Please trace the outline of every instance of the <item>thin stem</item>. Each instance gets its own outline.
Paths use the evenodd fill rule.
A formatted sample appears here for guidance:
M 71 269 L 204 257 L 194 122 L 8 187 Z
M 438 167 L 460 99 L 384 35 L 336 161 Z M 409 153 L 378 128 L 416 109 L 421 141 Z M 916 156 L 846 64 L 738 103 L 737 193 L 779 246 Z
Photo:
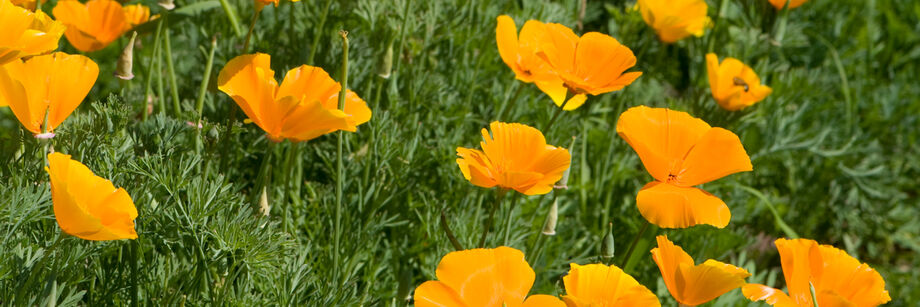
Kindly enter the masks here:
M 316 29 L 318 29 L 315 34 L 310 48 L 310 52 L 306 62 L 307 65 L 312 65 L 315 55 L 318 44 L 322 35 L 324 26 L 326 22 L 328 13 L 332 0 L 326 0 L 319 23 Z
M 201 124 L 201 120 L 203 116 L 203 109 L 204 101 L 206 96 L 207 90 L 210 80 L 215 52 L 217 45 L 217 37 L 216 35 L 212 37 L 211 46 L 207 60 L 202 81 L 199 91 L 199 94 L 196 103 L 196 110 L 198 114 L 198 124 Z
M 138 277 L 138 266 L 139 258 L 138 253 L 140 248 L 138 240 L 135 239 L 130 242 L 132 258 L 131 271 L 132 271 L 131 284 L 131 291 L 132 295 L 131 306 L 139 306 Z
M 170 41 L 170 31 L 167 26 L 164 39 L 164 43 L 166 55 L 166 59 L 167 69 L 169 76 L 170 86 L 171 96 L 172 94 L 174 112 L 177 119 L 181 118 L 181 108 L 180 104 L 181 102 L 178 93 L 178 89 L 177 80 L 174 67 Z M 163 18 L 166 21 L 168 17 L 168 14 L 165 14 Z
M 337 159 L 336 182 L 336 200 L 334 233 L 333 262 L 334 275 L 337 281 L 339 271 L 339 249 L 341 234 L 341 214 L 343 198 L 344 173 L 343 156 L 344 131 L 339 130 L 337 134 Z M 338 109 L 344 111 L 347 92 L 348 70 L 348 56 L 349 44 L 346 31 L 343 30 L 338 33 L 341 35 L 343 43 L 343 59 L 341 69 L 342 77 L 341 86 L 341 90 L 339 94 Z
M 650 223 L 645 222 L 643 226 L 634 238 L 629 247 L 621 263 L 620 268 L 623 269 L 628 263 L 631 256 L 634 251 L 637 244 L 639 240 L 647 229 L 650 227 Z
M 515 104 L 518 98 L 522 92 L 525 86 L 520 84 L 517 89 L 510 99 L 505 101 L 502 105 L 502 107 L 495 119 L 500 121 L 505 115 Z
M 245 40 L 243 48 L 243 53 L 247 53 L 249 49 L 249 45 L 254 28 L 255 25 L 260 15 L 261 11 L 261 9 L 256 9 L 253 14 L 249 28 L 245 38 Z
M 290 190 L 292 175 L 291 177 L 292 170 L 289 166 L 293 165 L 295 147 L 297 144 L 292 142 L 288 149 L 284 165 L 289 167 L 283 168 L 284 183 L 282 196 L 281 201 L 277 204 L 281 207 L 282 213 L 282 227 L 283 231 L 288 232 L 289 230 L 289 225 L 288 218 L 290 209 L 287 203 L 287 196 Z
M 237 37 L 242 36 L 242 30 L 240 29 L 239 22 L 233 7 L 229 4 L 227 0 L 220 0 L 221 5 L 230 22 L 235 34 Z
M 478 245 L 482 249 L 485 245 L 485 243 L 493 223 L 495 211 L 500 205 L 506 193 L 506 189 L 501 188 L 497 191 L 496 200 L 490 209 L 489 214 Z
M 573 96 L 571 91 L 567 91 L 563 102 L 555 112 L 543 130 L 544 134 L 548 134 L 550 130 L 549 130 L 562 112 L 569 101 L 572 96 L 573 98 Z
M 442 209 L 440 216 L 440 222 L 442 230 L 444 231 L 450 242 L 456 251 L 465 250 L 456 238 L 450 227 L 445 213 Z
M 509 208 L 505 223 L 505 230 L 503 242 L 503 245 L 507 246 L 509 243 L 510 235 L 513 222 L 513 212 L 515 208 L 517 202 L 519 198 L 519 194 L 515 193 L 515 194 L 512 198 L 511 204 Z
M 154 38 L 154 45 L 151 57 L 147 65 L 148 69 L 145 91 L 144 104 L 142 110 L 142 120 L 146 121 L 148 117 L 148 109 L 150 106 L 153 95 L 152 83 L 154 74 L 160 68 L 156 63 L 159 58 L 160 48 L 160 40 L 163 22 L 158 20 Z

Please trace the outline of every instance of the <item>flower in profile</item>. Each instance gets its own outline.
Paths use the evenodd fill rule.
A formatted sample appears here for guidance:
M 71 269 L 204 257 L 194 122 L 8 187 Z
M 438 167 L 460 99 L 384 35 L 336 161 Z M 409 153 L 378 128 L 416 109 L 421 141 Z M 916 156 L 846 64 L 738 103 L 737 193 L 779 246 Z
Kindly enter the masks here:
M 533 83 L 551 98 L 557 106 L 562 106 L 566 95 L 566 89 L 563 82 L 548 63 L 537 55 L 538 48 L 541 40 L 546 40 L 547 31 L 544 23 L 534 20 L 528 20 L 521 29 L 519 37 L 517 28 L 512 18 L 506 15 L 497 17 L 496 38 L 498 48 L 501 58 L 510 69 L 515 73 L 516 79 L 526 83 Z M 564 110 L 574 110 L 583 104 L 586 99 L 586 94 L 577 94 L 572 97 L 565 104 Z
M 110 181 L 94 175 L 86 166 L 77 161 L 71 159 L 71 156 L 59 153 L 52 153 L 48 155 L 49 165 L 46 170 L 50 174 L 52 197 L 55 217 L 58 224 L 65 233 L 87 240 L 105 240 L 136 239 L 137 235 L 134 228 L 134 220 L 138 215 L 137 211 L 132 199 L 123 188 L 116 189 Z
M 42 12 L 32 12 L 24 8 L 16 6 L 7 0 L 0 0 L 0 29 L 4 29 L 0 33 L 0 66 L 23 57 L 36 55 L 52 51 L 58 47 L 58 42 L 66 28 L 62 23 L 53 20 Z
M 812 285 L 820 307 L 837 306 L 854 306 L 858 307 L 877 306 L 891 301 L 891 297 L 885 287 L 885 283 L 881 275 L 867 264 L 860 262 L 843 251 L 829 245 L 821 245 L 811 239 L 788 239 L 781 238 L 774 241 L 780 255 L 783 272 L 788 290 L 788 295 L 780 290 L 760 284 L 748 284 L 742 287 L 743 295 L 753 301 L 763 301 L 774 306 L 814 306 L 811 289 Z
M 563 279 L 566 295 L 561 296 L 568 307 L 579 307 L 602 306 L 616 307 L 639 306 L 649 307 L 654 306 L 661 306 L 657 297 L 647 288 L 639 283 L 631 276 L 627 274 L 617 267 L 598 264 L 579 265 L 571 262 L 569 272 Z
M 637 153 L 645 168 L 655 180 L 645 185 L 638 193 L 636 201 L 641 215 L 650 222 L 664 228 L 684 228 L 700 224 L 707 224 L 720 228 L 727 226 L 731 215 L 729 209 L 721 199 L 701 189 L 693 187 L 734 173 L 752 170 L 752 164 L 739 139 L 735 134 L 725 129 L 712 127 L 703 121 L 684 112 L 670 110 L 666 108 L 653 108 L 640 106 L 631 108 L 620 115 L 616 131 Z
M 563 25 L 554 23 L 546 23 L 545 28 L 545 39 L 540 39 L 538 55 L 547 62 L 563 81 L 566 88 L 570 95 L 585 94 L 596 95 L 621 90 L 641 76 L 642 72 L 625 72 L 636 64 L 636 58 L 631 50 L 611 36 L 596 32 L 589 32 L 580 37 L 569 28 Z
M 527 297 L 535 279 L 535 273 L 526 261 L 522 252 L 513 248 L 503 246 L 493 249 L 475 249 L 452 252 L 442 258 L 436 271 L 437 281 L 425 281 L 415 291 L 414 296 L 415 306 L 480 306 L 484 307 L 519 306 L 531 307 L 546 306 L 565 306 L 559 299 L 548 295 L 535 295 Z
M 761 84 L 760 79 L 752 69 L 737 59 L 729 57 L 724 59 L 720 65 L 717 55 L 713 53 L 706 54 L 708 76 L 712 93 L 714 98 L 722 108 L 731 111 L 741 110 L 762 100 L 772 92 L 771 88 Z
M 786 5 L 788 1 L 788 9 L 793 9 L 798 7 L 804 4 L 808 0 L 769 0 L 769 2 L 778 10 L 782 10 Z
M 523 124 L 513 123 L 491 122 L 491 136 L 488 130 L 482 129 L 483 142 L 480 143 L 482 150 L 459 147 L 457 151 L 458 159 L 456 160 L 465 179 L 477 186 L 488 188 L 498 186 L 505 189 L 512 189 L 527 195 L 546 194 L 552 190 L 555 182 L 561 179 L 565 170 L 569 168 L 571 159 L 569 152 L 564 148 L 547 145 L 544 136 L 539 130 Z
M 703 35 L 705 27 L 709 24 L 710 20 L 707 14 L 708 6 L 704 0 L 639 0 L 637 4 L 644 20 L 647 24 L 655 30 L 661 40 L 666 43 L 673 43 L 691 35 L 698 37 Z
M 651 250 L 654 259 L 660 270 L 663 279 L 671 295 L 682 305 L 691 306 L 701 305 L 745 284 L 745 279 L 751 275 L 745 270 L 735 266 L 710 259 L 701 264 L 696 265 L 690 255 L 685 252 L 682 248 L 669 241 L 666 236 L 657 236 L 658 247 Z
M 346 93 L 344 111 L 338 109 L 338 99 L 341 85 L 330 77 L 322 68 L 305 65 L 289 70 L 279 87 L 270 66 L 270 55 L 262 53 L 238 56 L 227 63 L 220 73 L 218 79 L 218 88 L 232 98 L 240 107 L 251 121 L 263 129 L 271 140 L 278 142 L 287 139 L 293 142 L 307 141 L 338 130 L 354 132 L 358 126 L 370 120 L 371 111 L 363 100 L 350 90 Z
M 36 0 L 11 0 L 11 3 L 17 6 L 19 6 L 25 8 L 29 10 L 35 10 L 38 1 Z M 41 3 L 45 3 L 48 1 L 46 0 L 41 0 Z
M 141 19 L 131 19 L 126 15 L 126 11 L 119 2 L 112 0 L 91 0 L 83 4 L 76 0 L 60 0 L 52 12 L 56 18 L 67 26 L 65 35 L 70 44 L 80 51 L 89 52 L 100 50 L 104 48 L 134 26 L 131 22 L 136 22 Z M 133 14 L 130 18 L 135 18 L 143 13 L 144 9 L 133 8 L 129 11 Z M 146 13 L 149 15 L 149 8 Z
M 150 8 L 144 5 L 140 4 L 133 5 L 128 5 L 123 7 L 123 11 L 125 15 L 125 19 L 128 25 L 129 29 L 141 24 L 148 22 L 150 19 Z
M 25 61 L 16 60 L 0 67 L 0 106 L 9 105 L 12 111 L 25 128 L 34 134 L 51 133 L 71 114 L 87 95 L 94 84 L 99 72 L 97 64 L 85 56 L 56 52 L 48 55 L 35 56 Z M 46 123 L 47 131 L 41 131 Z

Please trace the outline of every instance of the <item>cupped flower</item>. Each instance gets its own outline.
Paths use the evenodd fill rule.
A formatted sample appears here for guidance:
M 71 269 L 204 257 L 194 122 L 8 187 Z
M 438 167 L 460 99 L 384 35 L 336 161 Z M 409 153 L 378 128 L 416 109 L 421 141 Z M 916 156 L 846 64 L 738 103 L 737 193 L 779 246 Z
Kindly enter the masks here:
M 293 142 L 307 141 L 329 133 L 341 130 L 355 132 L 358 126 L 370 120 L 371 111 L 363 100 L 350 90 L 346 93 L 344 111 L 338 109 L 338 99 L 341 85 L 330 77 L 322 68 L 305 65 L 289 70 L 279 87 L 270 66 L 270 56 L 262 53 L 239 56 L 231 60 L 221 71 L 218 78 L 218 88 L 231 97 L 250 119 L 254 123 L 264 130 L 270 139 L 277 142 L 287 139 Z
M 56 52 L 48 55 L 35 56 L 25 61 L 16 60 L 0 67 L 0 106 L 9 105 L 13 113 L 26 129 L 35 134 L 43 133 L 43 126 L 47 123 L 47 132 L 52 132 L 72 113 L 88 94 L 98 76 L 99 69 L 96 63 L 84 56 Z
M 771 88 L 761 84 L 760 78 L 757 75 L 749 66 L 734 58 L 729 57 L 724 59 L 720 65 L 717 55 L 713 53 L 708 53 L 706 57 L 708 75 L 712 94 L 714 98 L 722 108 L 731 111 L 741 110 L 762 100 L 772 92 Z
M 32 12 L 24 8 L 16 6 L 7 0 L 0 0 L 0 29 L 4 29 L 0 33 L 0 65 L 14 61 L 23 57 L 36 55 L 52 51 L 58 47 L 58 42 L 66 28 L 62 23 L 53 20 L 43 12 Z
M 52 153 L 48 155 L 49 165 L 46 169 L 50 176 L 54 213 L 58 224 L 65 233 L 87 240 L 104 240 L 137 239 L 137 234 L 134 228 L 134 220 L 138 215 L 136 208 L 129 194 L 122 188 L 115 188 L 110 181 L 95 175 L 84 165 L 77 161 L 71 159 L 71 156 L 59 153 Z
M 90 52 L 103 49 L 133 27 L 132 21 L 138 21 L 138 19 L 131 19 L 126 15 L 126 11 L 119 2 L 112 0 L 91 0 L 83 4 L 76 0 L 60 0 L 52 11 L 54 16 L 68 27 L 65 33 L 68 42 L 77 49 L 84 52 Z M 136 8 L 129 11 L 133 14 L 130 18 L 138 18 Z
M 535 273 L 526 261 L 522 252 L 513 248 L 503 246 L 493 249 L 476 249 L 452 252 L 442 258 L 436 271 L 437 280 L 425 282 L 416 289 L 414 295 L 415 306 L 480 306 L 484 307 L 519 306 L 539 306 L 560 307 L 565 305 L 556 297 L 545 295 L 535 295 L 527 297 L 535 279 Z
M 627 274 L 617 267 L 612 265 L 595 264 L 581 265 L 571 263 L 569 272 L 563 279 L 566 295 L 561 296 L 568 307 L 582 307 L 599 306 L 616 307 L 639 306 L 648 307 L 661 306 L 657 297 L 647 288 L 639 283 L 631 276 Z
M 496 39 L 500 55 L 504 63 L 515 73 L 516 79 L 526 83 L 534 83 L 552 99 L 557 106 L 562 106 L 565 98 L 567 90 L 562 80 L 547 62 L 537 55 L 539 48 L 540 42 L 548 39 L 547 35 L 546 24 L 535 20 L 528 20 L 521 29 L 520 36 L 512 18 L 506 15 L 497 16 Z M 586 99 L 586 94 L 576 94 L 565 104 L 564 110 L 574 110 L 583 104 Z
M 788 294 L 774 288 L 758 284 L 748 284 L 742 287 L 743 295 L 753 301 L 763 301 L 776 307 L 814 306 L 811 288 L 813 284 L 819 307 L 851 306 L 860 307 L 874 307 L 891 301 L 891 297 L 885 287 L 885 283 L 881 275 L 867 264 L 860 262 L 843 251 L 829 245 L 822 245 L 811 239 L 788 239 L 780 238 L 775 241 L 780 257 Z
M 647 24 L 655 30 L 660 40 L 666 43 L 673 43 L 692 35 L 698 37 L 704 34 L 705 27 L 709 24 L 710 20 L 707 14 L 708 6 L 704 0 L 638 0 L 637 4 L 644 20 Z
M 701 305 L 745 284 L 745 279 L 752 274 L 743 269 L 735 266 L 710 259 L 701 264 L 696 265 L 690 255 L 685 252 L 681 247 L 668 240 L 666 236 L 657 236 L 658 247 L 651 250 L 653 258 L 660 270 L 663 279 L 671 295 L 682 305 L 691 306 Z
M 729 209 L 721 199 L 701 189 L 693 187 L 734 173 L 752 170 L 752 164 L 738 137 L 728 130 L 713 127 L 701 120 L 686 113 L 665 108 L 653 108 L 639 106 L 631 108 L 620 115 L 616 129 L 618 134 L 635 150 L 647 171 L 655 180 L 645 185 L 638 193 L 636 201 L 641 215 L 650 222 L 664 228 L 684 228 L 700 224 L 707 224 L 720 228 L 727 226 L 731 216 Z
M 133 5 L 128 5 L 123 7 L 123 11 L 125 15 L 125 19 L 128 25 L 129 29 L 141 24 L 148 22 L 150 19 L 150 8 L 144 5 L 140 4 Z
M 563 81 L 565 87 L 570 94 L 585 94 L 596 95 L 621 90 L 641 76 L 642 72 L 625 72 L 636 64 L 636 58 L 631 50 L 611 36 L 596 32 L 589 32 L 580 37 L 569 28 L 563 25 L 554 23 L 547 23 L 545 27 L 546 31 L 545 39 L 540 40 L 538 55 L 547 62 Z
M 793 9 L 798 7 L 802 5 L 809 0 L 769 0 L 769 2 L 778 10 L 782 10 L 786 5 L 788 1 L 788 9 Z
M 483 142 L 480 143 L 482 150 L 459 147 L 457 151 L 458 159 L 456 160 L 465 179 L 477 186 L 488 188 L 497 186 L 507 189 L 512 189 L 527 195 L 545 194 L 551 191 L 555 182 L 559 181 L 570 165 L 571 157 L 567 149 L 547 145 L 543 135 L 539 130 L 523 124 L 513 123 L 491 122 L 491 136 L 488 130 L 482 129 Z

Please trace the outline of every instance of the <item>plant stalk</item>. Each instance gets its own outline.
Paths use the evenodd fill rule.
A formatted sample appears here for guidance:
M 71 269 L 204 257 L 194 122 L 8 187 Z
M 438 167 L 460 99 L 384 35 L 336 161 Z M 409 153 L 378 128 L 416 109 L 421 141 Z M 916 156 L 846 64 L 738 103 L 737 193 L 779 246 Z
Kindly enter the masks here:
M 337 159 L 336 182 L 336 198 L 334 236 L 333 259 L 333 265 L 334 275 L 337 281 L 339 273 L 339 253 L 341 234 L 341 215 L 343 198 L 344 178 L 343 153 L 344 131 L 337 131 Z M 342 36 L 343 50 L 343 59 L 341 69 L 342 76 L 341 79 L 341 90 L 339 94 L 338 109 L 344 111 L 348 85 L 348 58 L 349 42 L 347 36 L 348 32 L 343 30 L 338 33 Z

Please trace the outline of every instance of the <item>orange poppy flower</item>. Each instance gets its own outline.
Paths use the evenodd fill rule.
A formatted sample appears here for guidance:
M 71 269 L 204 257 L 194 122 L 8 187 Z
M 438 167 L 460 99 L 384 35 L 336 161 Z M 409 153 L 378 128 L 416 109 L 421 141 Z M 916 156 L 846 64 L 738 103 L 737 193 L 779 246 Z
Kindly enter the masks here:
M 483 151 L 461 147 L 457 147 L 457 162 L 464 177 L 474 185 L 486 188 L 497 187 L 512 189 L 527 195 L 545 194 L 551 191 L 555 182 L 562 178 L 564 171 L 569 168 L 571 159 L 568 150 L 546 144 L 545 138 L 539 130 L 524 124 L 492 122 L 490 126 L 492 134 L 486 129 L 482 129 L 483 142 L 480 143 Z
M 37 0 L 10 0 L 11 3 L 17 6 L 19 6 L 25 8 L 29 10 L 35 10 L 37 2 Z M 46 0 L 41 0 L 41 3 L 45 3 L 48 1 Z
M 738 137 L 728 130 L 712 127 L 703 121 L 684 112 L 670 110 L 665 108 L 653 108 L 640 106 L 631 108 L 620 115 L 616 131 L 638 154 L 645 168 L 655 180 L 644 186 L 639 192 L 636 199 L 639 212 L 650 222 L 663 228 L 684 228 L 700 224 L 707 224 L 720 228 L 726 227 L 730 219 L 730 210 L 723 201 L 709 193 L 693 186 L 709 182 L 734 173 L 752 170 L 751 162 Z
M 819 245 L 816 241 L 808 239 L 787 239 L 779 238 L 775 242 L 780 255 L 782 268 L 789 294 L 767 286 L 758 284 L 749 284 L 742 287 L 743 294 L 754 302 L 762 300 L 771 305 L 780 307 L 791 306 L 814 306 L 810 288 L 813 284 L 817 299 L 818 305 L 822 307 L 851 306 L 862 307 L 882 305 L 892 300 L 885 288 L 885 283 L 881 275 L 867 264 L 860 262 L 843 251 L 828 245 Z
M 137 21 L 137 19 L 129 20 L 125 10 L 119 2 L 112 0 L 91 0 L 83 4 L 76 0 L 60 0 L 52 12 L 56 18 L 67 26 L 65 35 L 70 44 L 80 51 L 89 52 L 101 50 L 133 27 L 130 21 Z
M 0 29 L 4 29 L 0 33 L 0 66 L 20 58 L 50 52 L 58 47 L 58 41 L 66 28 L 62 23 L 53 20 L 42 12 L 32 12 L 21 7 L 17 7 L 7 0 L 0 0 Z
M 51 54 L 32 57 L 26 61 L 16 60 L 0 67 L 0 106 L 8 105 L 25 128 L 35 134 L 40 134 L 47 118 L 47 132 L 52 132 L 71 114 L 87 95 L 94 84 L 99 72 L 97 64 L 87 57 L 80 55 L 70 55 L 60 52 L 56 52 Z
M 279 142 L 287 138 L 293 142 L 307 141 L 332 132 L 340 130 L 356 132 L 357 126 L 371 120 L 371 111 L 364 101 L 349 89 L 346 96 L 344 112 L 338 109 L 338 98 L 341 85 L 330 77 L 322 68 L 305 65 L 289 70 L 280 86 L 274 78 L 274 72 L 270 67 L 270 56 L 262 53 L 239 56 L 229 61 L 219 74 L 218 88 L 232 98 L 252 121 L 266 132 L 271 140 Z
M 123 7 L 123 11 L 125 15 L 125 19 L 128 25 L 129 29 L 141 24 L 145 23 L 150 20 L 150 8 L 144 5 L 140 4 L 133 5 L 128 5 Z
M 65 233 L 87 240 L 105 240 L 136 239 L 137 235 L 134 228 L 134 220 L 138 215 L 137 211 L 132 199 L 123 188 L 116 189 L 110 181 L 94 175 L 86 166 L 77 161 L 71 159 L 71 156 L 59 153 L 50 153 L 48 157 L 49 165 L 46 170 L 50 174 L 52 197 L 55 217 L 58 224 Z
M 644 20 L 647 24 L 655 30 L 661 40 L 666 43 L 672 43 L 692 35 L 698 37 L 703 36 L 705 27 L 709 24 L 710 20 L 707 14 L 708 6 L 704 0 L 639 0 L 637 4 Z
M 569 28 L 560 24 L 549 23 L 545 25 L 546 39 L 540 40 L 538 55 L 546 61 L 563 81 L 566 88 L 571 94 L 586 94 L 597 95 L 622 89 L 637 79 L 643 73 L 639 72 L 624 72 L 636 65 L 636 58 L 631 50 L 626 46 L 621 44 L 614 38 L 598 32 L 589 32 L 580 37 Z
M 693 306 L 701 305 L 745 284 L 745 279 L 751 275 L 745 270 L 735 266 L 710 259 L 699 265 L 695 265 L 694 260 L 679 246 L 668 240 L 666 236 L 657 236 L 658 247 L 651 250 L 654 259 L 660 270 L 663 279 L 671 295 L 682 305 Z
M 533 295 L 525 299 L 533 284 L 536 275 L 524 258 L 524 254 L 516 249 L 503 246 L 493 249 L 476 249 L 452 252 L 442 258 L 436 271 L 437 281 L 426 281 L 415 290 L 414 296 L 415 306 L 480 306 L 484 307 L 517 306 L 565 306 L 558 298 L 546 295 Z
M 769 1 L 777 10 L 781 10 L 787 3 L 788 1 L 788 9 L 793 9 L 798 7 L 804 4 L 808 0 L 769 0 Z
M 566 294 L 562 296 L 567 306 L 572 307 L 606 306 L 613 307 L 640 306 L 648 307 L 655 306 L 661 306 L 657 297 L 648 289 L 637 282 L 634 278 L 615 266 L 608 266 L 600 264 L 579 265 L 571 262 L 569 273 L 563 278 Z
M 771 88 L 761 84 L 760 79 L 752 69 L 737 59 L 729 57 L 724 59 L 720 65 L 717 55 L 713 53 L 706 54 L 708 76 L 713 96 L 720 106 L 725 109 L 731 111 L 741 110 L 762 100 L 772 92 Z
M 562 106 L 567 91 L 561 78 L 559 78 L 549 64 L 537 55 L 538 46 L 541 40 L 546 40 L 547 32 L 545 23 L 534 20 L 528 20 L 521 29 L 519 38 L 516 26 L 512 18 L 506 15 L 497 17 L 496 38 L 499 52 L 502 59 L 515 74 L 517 79 L 526 83 L 534 83 L 553 100 L 557 106 Z M 574 110 L 583 104 L 587 96 L 583 94 L 577 94 L 569 99 L 563 110 Z
M 279 6 L 280 0 L 254 0 L 254 3 L 256 10 L 260 10 L 265 6 L 270 4 L 274 4 L 275 7 Z M 301 0 L 291 0 L 291 2 L 298 2 Z

